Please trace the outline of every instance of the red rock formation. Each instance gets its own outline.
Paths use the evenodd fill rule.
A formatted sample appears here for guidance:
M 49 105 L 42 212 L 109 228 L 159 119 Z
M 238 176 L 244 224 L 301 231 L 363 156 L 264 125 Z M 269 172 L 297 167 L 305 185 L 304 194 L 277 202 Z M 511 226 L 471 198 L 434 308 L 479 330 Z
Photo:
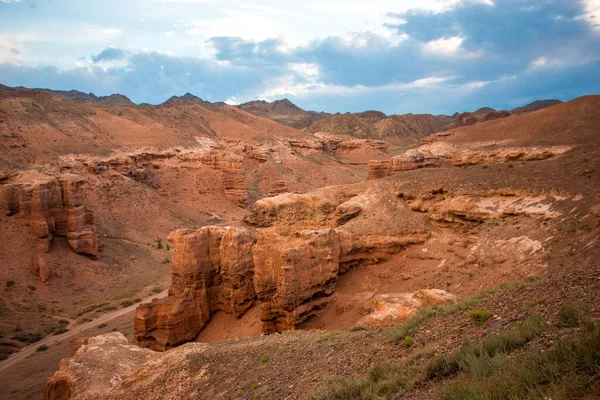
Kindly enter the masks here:
M 97 174 L 112 170 L 153 187 L 158 187 L 157 179 L 153 170 L 160 168 L 159 164 L 152 161 L 176 158 L 184 162 L 195 161 L 223 172 L 223 189 L 226 197 L 241 206 L 245 206 L 248 198 L 242 167 L 243 158 L 232 153 L 216 149 L 197 151 L 183 151 L 177 149 L 156 153 L 138 153 L 126 155 L 119 155 L 114 157 L 102 159 L 78 159 L 91 172 Z M 260 157 L 257 152 L 256 157 Z
M 170 233 L 169 240 L 175 244 L 175 252 L 172 264 L 172 281 L 168 297 L 149 304 L 140 305 L 136 311 L 134 323 L 135 340 L 139 345 L 157 350 L 164 350 L 194 339 L 210 318 L 212 313 L 219 310 L 239 316 L 251 306 L 255 296 L 252 280 L 254 267 L 251 250 L 255 240 L 253 233 L 249 229 L 228 227 L 205 227 L 198 230 L 181 230 Z
M 439 167 L 445 164 L 449 164 L 451 158 L 456 151 L 456 147 L 445 142 L 434 143 L 423 145 L 415 149 L 411 149 L 400 155 L 388 160 L 373 160 L 369 161 L 369 168 L 368 179 L 375 179 L 393 175 L 401 171 L 412 170 L 420 168 L 433 167 Z
M 339 272 L 340 245 L 338 236 L 334 230 L 327 229 L 316 231 L 302 231 L 291 237 L 285 237 L 272 233 L 259 235 L 256 245 L 253 250 L 255 269 L 254 283 L 257 296 L 261 303 L 260 315 L 263 333 L 273 333 L 292 329 L 312 315 L 315 310 L 323 307 L 329 301 L 328 297 L 333 293 Z
M 66 237 L 70 246 L 75 252 L 97 258 L 100 244 L 93 225 L 93 214 L 86 210 L 83 200 L 82 186 L 84 182 L 82 178 L 72 175 L 64 175 L 57 178 L 47 177 L 32 182 L 8 184 L 4 191 L 6 214 L 11 215 L 18 213 L 22 216 L 23 224 L 28 225 L 36 240 L 36 247 L 39 251 L 48 252 L 54 235 Z

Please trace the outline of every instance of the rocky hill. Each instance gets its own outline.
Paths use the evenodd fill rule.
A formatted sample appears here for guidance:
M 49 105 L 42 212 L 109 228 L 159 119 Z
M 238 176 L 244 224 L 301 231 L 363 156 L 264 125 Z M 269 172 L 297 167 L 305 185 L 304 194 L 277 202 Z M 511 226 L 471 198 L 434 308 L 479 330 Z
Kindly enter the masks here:
M 523 106 L 515 108 L 509 111 L 512 114 L 519 114 L 523 113 L 536 111 L 545 108 L 562 103 L 560 100 L 538 100 Z
M 251 114 L 267 118 L 279 123 L 299 129 L 307 128 L 313 123 L 330 115 L 322 112 L 306 111 L 297 106 L 287 99 L 283 99 L 270 102 L 262 100 L 249 102 L 238 105 L 238 108 Z
M 448 129 L 452 123 L 452 118 L 447 116 L 434 116 L 426 114 L 411 114 L 387 116 L 382 113 L 373 111 L 353 114 L 349 113 L 343 114 L 336 114 L 317 121 L 307 128 L 307 132 L 326 132 L 349 135 L 358 138 L 366 138 L 384 140 L 399 146 L 408 146 L 415 145 L 422 137 Z

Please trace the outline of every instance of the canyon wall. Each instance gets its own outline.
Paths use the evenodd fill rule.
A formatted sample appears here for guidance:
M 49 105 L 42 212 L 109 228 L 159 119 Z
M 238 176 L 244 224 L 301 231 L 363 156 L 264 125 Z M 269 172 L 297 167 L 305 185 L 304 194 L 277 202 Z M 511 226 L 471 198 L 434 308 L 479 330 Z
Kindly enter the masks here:
M 100 243 L 97 237 L 94 224 L 94 214 L 85 207 L 82 188 L 84 182 L 83 178 L 73 175 L 62 175 L 58 177 L 37 177 L 30 181 L 22 179 L 4 186 L 4 200 L 6 215 L 10 216 L 19 214 L 24 225 L 28 226 L 35 240 L 35 249 L 39 252 L 49 252 L 53 236 L 61 236 L 66 237 L 69 245 L 75 252 L 97 258 Z

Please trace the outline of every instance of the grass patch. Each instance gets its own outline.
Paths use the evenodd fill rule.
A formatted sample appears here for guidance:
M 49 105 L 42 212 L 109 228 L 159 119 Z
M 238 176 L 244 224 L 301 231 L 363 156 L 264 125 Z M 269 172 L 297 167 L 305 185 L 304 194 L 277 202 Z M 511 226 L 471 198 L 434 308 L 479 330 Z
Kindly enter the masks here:
M 473 343 L 467 343 L 452 353 L 440 355 L 429 362 L 425 368 L 425 373 L 428 379 L 452 377 L 462 372 L 471 373 L 477 376 L 484 376 L 495 368 L 500 361 L 496 356 L 500 354 L 507 354 L 522 347 L 541 334 L 543 327 L 542 317 L 536 315 L 531 317 L 515 327 L 504 331 L 496 335 L 492 335 Z
M 267 355 L 263 355 L 261 358 L 261 363 L 265 363 L 268 362 L 269 359 Z
M 414 377 L 416 376 L 414 367 L 407 362 L 400 363 L 390 363 L 377 365 L 372 368 L 365 378 L 356 380 L 341 378 L 335 378 L 329 383 L 328 387 L 322 390 L 315 395 L 315 400 L 354 400 L 390 398 L 393 394 L 404 394 L 409 392 L 414 387 L 415 381 Z
M 578 302 L 564 302 L 560 307 L 558 313 L 558 325 L 561 327 L 575 327 L 580 326 L 581 322 L 584 320 L 585 310 L 584 306 Z
M 468 317 L 474 322 L 478 325 L 482 325 L 486 323 L 490 317 L 490 313 L 488 311 L 484 310 L 473 310 L 468 313 Z
M 511 359 L 504 358 L 503 363 L 486 377 L 476 377 L 472 375 L 465 375 L 447 387 L 439 393 L 438 398 L 442 400 L 485 399 L 581 399 L 590 394 L 597 396 L 600 392 L 598 382 L 600 378 L 600 329 L 599 325 L 594 325 L 575 340 L 565 340 L 561 342 L 550 351 L 543 352 L 539 350 L 533 352 L 520 354 Z

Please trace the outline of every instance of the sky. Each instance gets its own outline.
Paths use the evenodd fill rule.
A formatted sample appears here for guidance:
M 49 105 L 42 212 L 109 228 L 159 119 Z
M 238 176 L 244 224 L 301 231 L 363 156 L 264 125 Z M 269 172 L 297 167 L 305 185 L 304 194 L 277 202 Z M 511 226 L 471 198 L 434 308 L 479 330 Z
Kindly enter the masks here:
M 510 109 L 538 99 L 568 100 L 582 95 L 600 93 L 600 0 L 293 0 L 0 0 L 0 84 L 89 92 L 99 95 L 122 93 L 137 103 L 159 104 L 170 97 L 190 92 L 208 101 L 224 101 L 233 104 L 259 99 L 271 101 L 286 97 L 304 109 L 331 112 L 355 112 L 374 109 L 390 114 L 417 113 L 450 114 L 489 106 L 499 109 Z

